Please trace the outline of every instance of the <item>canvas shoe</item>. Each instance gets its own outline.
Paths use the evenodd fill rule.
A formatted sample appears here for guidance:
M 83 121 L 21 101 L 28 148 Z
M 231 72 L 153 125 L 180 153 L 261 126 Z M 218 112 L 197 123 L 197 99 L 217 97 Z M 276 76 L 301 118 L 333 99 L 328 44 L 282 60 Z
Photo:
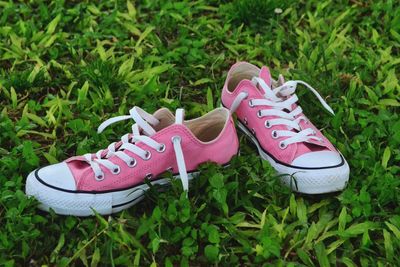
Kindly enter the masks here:
M 334 114 L 332 110 L 314 88 L 302 81 L 285 81 L 281 74 L 277 81 L 273 80 L 267 67 L 259 68 L 249 63 L 239 62 L 232 66 L 228 73 L 222 93 L 222 104 L 236 114 L 238 127 L 244 132 L 257 147 L 260 155 L 263 159 L 269 161 L 281 176 L 284 183 L 296 191 L 309 194 L 315 194 L 331 192 L 342 190 L 346 185 L 349 178 L 349 168 L 348 164 L 342 155 L 330 142 L 309 120 L 303 113 L 301 107 L 297 104 L 298 98 L 295 93 L 298 84 L 310 90 L 319 100 L 325 109 Z
M 63 162 L 38 169 L 29 174 L 26 184 L 26 194 L 35 197 L 40 203 L 39 207 L 44 210 L 52 209 L 59 214 L 82 216 L 92 215 L 94 210 L 101 214 L 111 214 L 127 208 L 133 205 L 143 198 L 145 192 L 149 187 L 145 181 L 147 177 L 151 184 L 168 184 L 171 179 L 159 176 L 169 170 L 175 177 L 181 179 L 184 190 L 188 190 L 190 180 L 200 164 L 207 162 L 212 162 L 222 165 L 226 165 L 238 151 L 239 146 L 235 127 L 229 111 L 224 108 L 218 108 L 199 118 L 185 121 L 183 117 L 183 109 L 178 109 L 175 116 L 166 108 L 159 109 L 152 115 L 135 106 L 130 111 L 130 115 L 116 117 L 109 119 L 100 125 L 99 132 L 111 124 L 122 120 L 133 119 L 136 123 L 132 125 L 132 132 L 123 136 L 119 142 L 110 144 L 107 148 L 94 154 L 87 154 L 70 158 Z

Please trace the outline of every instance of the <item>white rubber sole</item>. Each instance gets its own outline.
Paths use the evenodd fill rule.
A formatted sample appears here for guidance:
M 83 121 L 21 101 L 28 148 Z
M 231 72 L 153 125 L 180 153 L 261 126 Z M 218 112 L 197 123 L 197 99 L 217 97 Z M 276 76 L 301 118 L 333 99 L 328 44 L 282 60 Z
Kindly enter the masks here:
M 245 133 L 248 138 L 256 145 L 261 158 L 268 161 L 278 173 L 282 182 L 291 189 L 297 192 L 307 194 L 320 194 L 340 191 L 345 188 L 349 179 L 350 169 L 348 164 L 342 155 L 344 163 L 340 166 L 329 168 L 318 168 L 308 169 L 293 168 L 279 163 L 263 151 L 258 141 L 239 120 L 237 124 L 240 130 Z
M 35 197 L 40 203 L 38 207 L 42 210 L 49 211 L 51 208 L 55 213 L 63 215 L 86 216 L 94 215 L 94 209 L 98 214 L 107 215 L 121 211 L 134 205 L 143 199 L 145 193 L 150 187 L 146 184 L 142 184 L 125 190 L 117 191 L 110 191 L 102 193 L 78 192 L 68 192 L 63 190 L 59 190 L 45 185 L 36 178 L 35 172 L 31 172 L 28 176 L 25 189 L 26 195 Z M 165 185 L 170 184 L 170 178 L 163 178 L 149 182 L 153 185 Z M 188 173 L 189 180 L 193 179 L 199 172 Z M 173 177 L 175 178 L 179 178 L 179 174 Z

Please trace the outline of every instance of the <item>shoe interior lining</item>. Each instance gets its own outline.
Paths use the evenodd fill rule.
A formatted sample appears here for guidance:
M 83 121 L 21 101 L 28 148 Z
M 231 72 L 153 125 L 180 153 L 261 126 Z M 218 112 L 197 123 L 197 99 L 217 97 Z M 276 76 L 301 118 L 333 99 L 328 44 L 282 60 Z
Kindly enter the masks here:
M 194 119 L 183 122 L 186 125 L 196 138 L 203 142 L 209 142 L 217 138 L 223 129 L 225 125 L 228 115 L 226 110 L 222 109 L 217 109 L 199 118 Z M 166 108 L 162 108 L 155 112 L 153 116 L 157 118 L 160 122 L 154 128 L 157 132 L 175 123 L 175 116 Z
M 240 82 L 241 81 L 245 79 L 251 80 L 254 76 L 258 76 L 260 71 L 261 70 L 257 67 L 251 64 L 245 63 L 239 65 L 231 71 L 229 80 L 228 85 L 228 90 L 232 93 Z
M 199 140 L 203 142 L 209 142 L 217 138 L 223 129 L 226 123 L 228 114 L 226 110 L 221 108 L 222 109 L 217 109 L 199 118 L 193 120 L 185 121 L 184 123 Z

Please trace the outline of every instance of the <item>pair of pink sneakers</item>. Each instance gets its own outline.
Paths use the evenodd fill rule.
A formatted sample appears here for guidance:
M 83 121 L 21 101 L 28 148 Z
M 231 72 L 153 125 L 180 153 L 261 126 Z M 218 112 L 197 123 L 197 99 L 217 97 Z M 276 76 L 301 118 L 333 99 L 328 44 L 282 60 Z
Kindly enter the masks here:
M 333 112 L 316 90 L 303 81 L 285 81 L 281 75 L 277 81 L 273 80 L 267 67 L 259 68 L 248 63 L 241 62 L 234 65 L 229 71 L 222 93 L 222 107 L 214 110 L 201 117 L 191 120 L 184 120 L 184 111 L 179 109 L 173 114 L 166 108 L 159 109 L 154 114 L 150 114 L 137 107 L 132 108 L 129 115 L 120 116 L 109 119 L 100 125 L 99 132 L 111 124 L 124 120 L 133 119 L 132 132 L 123 136 L 119 142 L 112 143 L 105 149 L 93 154 L 87 154 L 70 158 L 63 162 L 38 169 L 29 174 L 26 184 L 26 194 L 37 198 L 40 203 L 39 208 L 46 210 L 53 209 L 56 213 L 83 216 L 92 215 L 94 210 L 101 214 L 111 214 L 127 208 L 141 200 L 149 187 L 146 178 L 153 184 L 167 184 L 171 181 L 161 175 L 167 171 L 172 172 L 175 177 L 181 179 L 183 188 L 186 192 L 189 187 L 189 180 L 193 178 L 200 164 L 207 162 L 225 165 L 238 153 L 239 144 L 235 127 L 231 114 L 236 113 L 238 128 L 244 132 L 257 147 L 261 158 L 270 162 L 280 175 L 283 182 L 297 192 L 312 194 L 317 194 L 338 191 L 345 187 L 349 177 L 349 167 L 345 159 L 311 122 L 307 118 L 297 104 L 298 99 L 295 93 L 296 87 L 299 83 L 312 91 L 328 111 Z

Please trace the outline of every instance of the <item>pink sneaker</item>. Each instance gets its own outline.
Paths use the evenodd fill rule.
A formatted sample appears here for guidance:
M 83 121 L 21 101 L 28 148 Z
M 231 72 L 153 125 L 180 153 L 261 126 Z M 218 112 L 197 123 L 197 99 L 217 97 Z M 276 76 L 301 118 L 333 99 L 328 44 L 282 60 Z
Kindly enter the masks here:
M 272 79 L 268 67 L 259 68 L 246 62 L 239 62 L 230 68 L 222 93 L 222 102 L 224 106 L 229 108 L 232 113 L 236 112 L 239 127 L 252 141 L 257 147 L 260 155 L 264 160 L 268 160 L 282 177 L 283 182 L 294 190 L 302 193 L 313 194 L 332 192 L 342 190 L 346 185 L 349 178 L 349 166 L 344 158 L 329 141 L 307 118 L 303 113 L 301 108 L 297 103 L 298 99 L 295 93 L 297 84 L 301 84 L 314 93 L 325 108 L 333 115 L 333 110 L 329 107 L 316 90 L 303 81 L 289 81 L 285 82 L 281 74 L 277 82 Z
M 183 121 L 183 109 L 177 109 L 175 117 L 168 109 L 162 108 L 151 115 L 137 107 L 130 109 L 130 115 L 114 117 L 101 124 L 99 128 L 99 133 L 110 124 L 127 119 L 132 119 L 136 122 L 132 127 L 132 133 L 124 135 L 119 142 L 110 144 L 107 149 L 101 150 L 94 154 L 87 154 L 70 158 L 63 162 L 38 169 L 29 174 L 26 184 L 26 194 L 37 198 L 40 203 L 40 208 L 44 210 L 52 209 L 59 214 L 82 216 L 92 215 L 94 210 L 101 214 L 111 214 L 127 208 L 133 205 L 143 198 L 145 192 L 149 187 L 144 181 L 145 177 L 149 179 L 151 184 L 168 184 L 170 180 L 159 175 L 167 171 L 174 173 L 176 177 L 181 179 L 184 190 L 188 190 L 188 183 L 200 164 L 207 162 L 214 162 L 222 165 L 227 164 L 238 151 L 238 140 L 234 124 L 229 111 L 224 108 L 218 108 L 199 118 L 187 121 Z

